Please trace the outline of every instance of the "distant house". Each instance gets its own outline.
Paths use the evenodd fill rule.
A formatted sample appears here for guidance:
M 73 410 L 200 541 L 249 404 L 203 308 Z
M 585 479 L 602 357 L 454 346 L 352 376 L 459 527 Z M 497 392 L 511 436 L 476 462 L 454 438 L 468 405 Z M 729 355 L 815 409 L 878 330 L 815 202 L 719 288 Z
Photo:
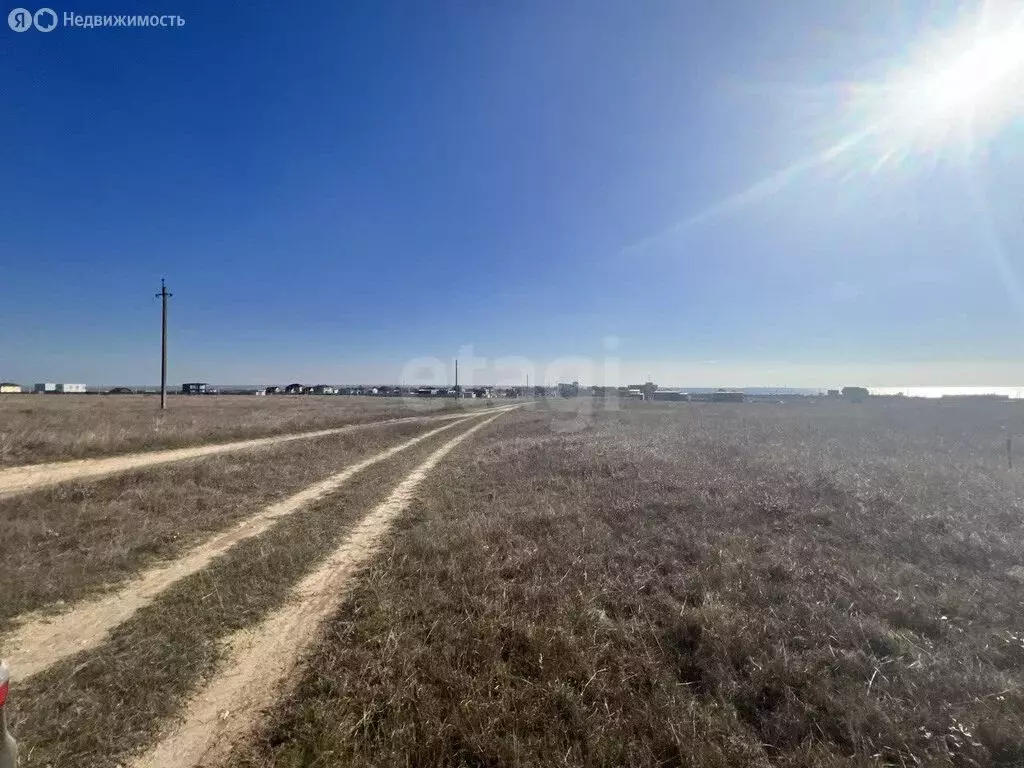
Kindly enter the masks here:
M 630 390 L 638 390 L 643 394 L 645 398 L 650 399 L 653 394 L 660 388 L 653 382 L 648 381 L 642 384 L 629 384 L 627 388 L 627 392 Z
M 282 393 L 282 388 L 278 386 L 267 386 L 264 391 L 266 395 L 277 395 Z
M 50 393 L 81 394 L 86 393 L 86 385 L 78 383 L 56 383 L 47 382 L 43 383 L 36 383 L 33 389 L 35 393 Z
M 416 390 L 416 397 L 433 397 L 438 396 L 439 390 L 435 388 L 425 387 L 421 387 Z
M 720 389 L 712 393 L 711 402 L 744 402 L 744 394 L 742 391 L 732 390 Z
M 570 384 L 566 383 L 559 383 L 557 386 L 558 394 L 563 397 L 578 397 L 580 388 L 578 381 L 575 381 Z
M 491 387 L 479 387 L 472 390 L 476 397 L 479 398 L 489 399 L 493 396 Z
M 0 393 L 18 393 L 22 392 L 22 388 L 19 384 L 8 382 L 0 382 Z
M 208 393 L 208 384 L 201 382 L 191 382 L 189 383 L 183 383 L 181 387 L 181 393 L 184 395 L 200 395 Z
M 332 395 L 337 394 L 337 390 L 333 386 L 327 385 L 316 385 L 309 388 L 309 393 L 316 395 Z
M 627 387 L 625 395 L 629 398 L 638 399 L 642 400 L 645 399 L 645 394 L 640 388 L 636 387 Z
M 853 402 L 862 402 L 870 396 L 870 393 L 868 389 L 863 387 L 844 387 L 842 390 L 842 396 Z
M 659 389 L 649 394 L 649 399 L 660 401 L 689 401 L 690 397 L 688 393 L 681 392 L 676 390 Z
M 828 389 L 827 392 L 827 396 L 830 397 L 835 398 L 840 396 L 840 391 L 837 389 Z
M 134 390 L 130 388 L 126 387 L 114 387 L 107 392 L 107 394 L 117 395 L 134 394 Z
M 303 385 L 297 383 L 293 383 L 285 386 L 285 394 L 293 395 L 298 394 L 303 394 L 304 390 Z

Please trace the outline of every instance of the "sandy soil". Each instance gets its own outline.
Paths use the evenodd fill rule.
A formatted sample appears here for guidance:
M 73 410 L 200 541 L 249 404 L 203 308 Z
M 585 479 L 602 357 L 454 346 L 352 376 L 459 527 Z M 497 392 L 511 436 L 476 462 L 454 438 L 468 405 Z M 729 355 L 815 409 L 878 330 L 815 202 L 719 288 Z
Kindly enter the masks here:
M 222 761 L 235 743 L 257 723 L 264 708 L 272 702 L 275 694 L 295 670 L 301 653 L 316 640 L 321 624 L 336 608 L 355 575 L 374 555 L 392 523 L 408 506 L 418 486 L 435 466 L 457 445 L 494 420 L 494 415 L 446 443 L 404 479 L 386 500 L 365 517 L 326 562 L 297 586 L 291 602 L 253 629 L 237 633 L 230 640 L 230 662 L 198 692 L 188 704 L 182 721 L 145 754 L 131 762 L 132 768 L 195 768 L 215 765 Z

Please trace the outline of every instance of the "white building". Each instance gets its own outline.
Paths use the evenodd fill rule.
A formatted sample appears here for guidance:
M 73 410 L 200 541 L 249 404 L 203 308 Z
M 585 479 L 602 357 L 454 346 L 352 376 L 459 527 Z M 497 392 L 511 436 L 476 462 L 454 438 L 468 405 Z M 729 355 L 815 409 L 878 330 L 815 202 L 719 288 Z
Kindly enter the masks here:
M 57 383 L 36 383 L 34 386 L 34 392 L 39 393 L 53 393 L 57 391 Z
M 56 385 L 56 392 L 61 393 L 70 394 L 75 393 L 82 394 L 86 393 L 86 388 L 85 384 L 73 383 L 61 383 Z

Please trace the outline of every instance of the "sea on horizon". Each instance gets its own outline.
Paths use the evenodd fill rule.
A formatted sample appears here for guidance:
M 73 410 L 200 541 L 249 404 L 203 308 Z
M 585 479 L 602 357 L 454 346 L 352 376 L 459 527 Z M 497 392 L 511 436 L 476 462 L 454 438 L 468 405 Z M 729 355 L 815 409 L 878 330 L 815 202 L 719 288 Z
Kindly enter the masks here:
M 872 395 L 894 395 L 902 393 L 906 397 L 940 398 L 945 395 L 996 395 L 1007 396 L 1013 399 L 1024 398 L 1024 387 L 992 386 L 906 386 L 902 387 L 867 387 Z

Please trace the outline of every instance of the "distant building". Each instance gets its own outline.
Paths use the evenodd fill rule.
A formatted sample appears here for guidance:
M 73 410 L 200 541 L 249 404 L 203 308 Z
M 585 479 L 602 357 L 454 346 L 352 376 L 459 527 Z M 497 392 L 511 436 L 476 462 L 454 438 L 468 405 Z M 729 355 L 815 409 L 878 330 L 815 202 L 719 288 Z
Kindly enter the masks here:
M 839 397 L 840 395 L 840 390 L 836 389 L 831 389 L 827 390 L 827 396 L 830 397 Z
M 316 385 L 309 388 L 309 393 L 317 395 L 332 395 L 337 394 L 337 390 L 333 386 L 327 385 Z
M 185 395 L 200 395 L 208 393 L 208 384 L 201 382 L 192 382 L 190 383 L 183 383 L 181 387 L 181 393 Z
M 870 396 L 869 389 L 862 387 L 844 387 L 842 390 L 842 396 L 853 402 L 862 402 Z
M 44 383 L 35 383 L 33 390 L 36 393 L 60 393 L 71 394 L 76 393 L 80 394 L 86 392 L 86 387 L 84 384 L 68 383 L 54 383 L 46 382 Z
M 439 390 L 435 388 L 425 387 L 421 387 L 417 389 L 415 393 L 417 397 L 433 397 L 438 396 Z
M 627 390 L 639 390 L 646 398 L 650 398 L 652 394 L 658 390 L 657 384 L 649 381 L 642 384 L 632 384 L 628 385 Z
M 278 386 L 267 386 L 264 391 L 266 395 L 276 395 L 282 393 L 282 388 Z
M 712 393 L 712 402 L 744 402 L 744 393 L 741 391 L 720 389 Z
M 570 384 L 564 383 L 557 384 L 558 394 L 563 397 L 579 397 L 579 381 L 575 381 Z
M 285 386 L 285 394 L 291 394 L 289 395 L 299 394 L 303 394 L 304 390 L 304 386 L 298 383 L 293 383 Z
M 631 398 L 643 400 L 645 396 L 644 392 L 638 387 L 628 387 L 626 390 L 626 397 Z
M 688 393 L 673 390 L 659 389 L 650 394 L 650 399 L 658 401 L 689 401 L 690 397 Z
M 7 382 L 0 382 L 0 393 L 21 393 L 22 389 L 20 385 L 15 383 Z

